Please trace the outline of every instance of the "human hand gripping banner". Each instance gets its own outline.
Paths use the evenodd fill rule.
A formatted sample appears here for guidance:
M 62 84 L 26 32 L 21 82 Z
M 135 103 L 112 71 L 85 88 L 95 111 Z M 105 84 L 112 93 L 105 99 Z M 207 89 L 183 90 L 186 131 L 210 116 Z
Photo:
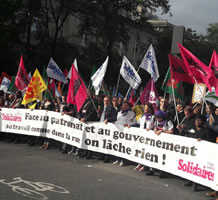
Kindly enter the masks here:
M 216 157 L 218 154 L 218 145 L 205 141 L 198 141 L 195 139 L 162 133 L 160 135 L 156 135 L 153 131 L 147 131 L 143 129 L 135 128 L 125 128 L 117 124 L 105 124 L 101 122 L 89 123 L 86 124 L 81 122 L 77 119 L 60 113 L 49 111 L 40 110 L 14 109 L 3 108 L 1 112 L 1 132 L 9 132 L 28 135 L 41 136 L 54 139 L 81 148 L 113 155 L 127 159 L 144 165 L 162 170 L 206 186 L 218 191 L 218 160 Z

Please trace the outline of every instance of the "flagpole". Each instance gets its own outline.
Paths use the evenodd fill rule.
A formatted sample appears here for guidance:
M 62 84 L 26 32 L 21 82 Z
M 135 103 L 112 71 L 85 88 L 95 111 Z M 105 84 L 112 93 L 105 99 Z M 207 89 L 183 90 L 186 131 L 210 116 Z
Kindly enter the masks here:
M 182 120 L 178 125 L 182 124 L 183 122 L 187 117 L 185 116 Z M 198 104 L 197 103 L 193 106 L 192 111 Z
M 164 100 L 166 97 L 166 92 L 164 90 Z
M 120 81 L 120 72 L 119 74 L 117 84 L 115 94 L 115 96 L 117 96 L 119 83 Z
M 127 99 L 128 94 L 131 88 L 131 86 L 129 86 L 129 88 L 124 99 Z
M 177 113 L 176 104 L 175 95 L 174 91 L 173 80 L 171 79 L 172 90 L 174 103 L 176 114 L 177 124 L 179 124 L 178 111 Z
M 202 103 L 201 116 L 203 114 L 204 106 L 204 102 L 202 102 Z
M 201 93 L 203 101 L 203 104 L 204 102 L 207 108 L 208 106 L 208 105 L 205 99 L 205 96 L 204 96 L 202 91 L 200 87 L 199 88 L 199 84 L 198 84 L 196 79 L 194 75 L 193 78 L 195 82 L 196 83 L 198 88 Z M 213 120 L 214 121 L 215 121 L 213 116 L 211 114 L 211 116 Z
M 87 93 L 92 103 L 97 114 L 98 114 L 98 111 L 94 102 L 92 98 L 89 93 L 88 91 Z

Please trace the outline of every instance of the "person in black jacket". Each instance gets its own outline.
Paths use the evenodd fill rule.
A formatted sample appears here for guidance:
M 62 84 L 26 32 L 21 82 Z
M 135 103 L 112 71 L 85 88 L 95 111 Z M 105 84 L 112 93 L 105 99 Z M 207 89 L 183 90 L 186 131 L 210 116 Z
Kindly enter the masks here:
M 109 97 L 107 96 L 105 96 L 103 101 L 104 105 L 98 112 L 98 117 L 100 122 L 105 122 L 106 125 L 107 123 L 108 122 L 115 122 L 117 119 L 117 112 L 115 108 L 111 105 L 111 101 Z
M 77 115 L 77 117 L 80 121 L 84 123 L 92 121 L 97 121 L 98 117 L 97 119 L 97 111 L 96 111 L 94 106 L 95 106 L 92 100 L 91 101 L 91 96 L 90 91 L 87 92 L 89 93 L 87 97 L 87 98 Z M 85 150 L 82 155 L 79 156 L 82 157 L 86 157 L 86 159 L 91 159 L 92 157 L 92 151 L 88 150 Z
M 116 110 L 111 104 L 110 98 L 107 96 L 105 96 L 103 102 L 104 106 L 99 110 L 98 111 L 98 117 L 100 122 L 104 122 L 106 125 L 108 122 L 112 122 L 111 123 L 116 121 L 117 119 L 117 112 Z M 102 153 L 100 153 L 99 161 L 100 160 L 104 160 L 104 163 L 108 163 L 110 159 L 110 156 Z
M 175 135 L 179 135 L 179 132 L 177 128 L 176 128 L 179 124 L 183 120 L 185 116 L 184 111 L 184 104 L 180 103 L 179 102 L 176 106 L 176 108 L 178 116 L 178 119 L 179 120 L 177 122 L 177 117 L 175 113 L 175 116 L 173 121 L 174 129 L 174 133 Z
M 187 136 L 188 135 L 190 130 L 193 129 L 195 122 L 195 116 L 194 114 L 191 106 L 186 106 L 184 110 L 185 118 L 185 119 L 181 121 L 179 125 L 178 124 L 176 128 L 178 129 L 179 133 L 179 135 L 183 136 Z

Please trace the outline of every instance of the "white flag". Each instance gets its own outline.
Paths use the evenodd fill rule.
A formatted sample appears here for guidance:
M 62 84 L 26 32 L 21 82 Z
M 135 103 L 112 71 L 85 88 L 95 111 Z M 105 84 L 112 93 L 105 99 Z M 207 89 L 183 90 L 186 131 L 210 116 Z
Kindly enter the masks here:
M 91 78 L 92 82 L 92 84 L 95 90 L 95 94 L 98 95 L 102 84 L 103 79 L 105 75 L 107 68 L 109 57 L 107 57 L 105 61 L 101 66 L 93 75 Z
M 75 59 L 73 64 L 75 68 L 77 71 L 78 73 L 78 69 L 77 60 Z M 70 70 L 66 78 L 71 79 L 72 67 L 72 65 L 70 69 Z
M 159 73 L 156 59 L 154 50 L 152 44 L 151 44 L 148 49 L 139 67 L 142 68 L 151 74 L 152 79 L 153 77 L 154 82 L 156 82 L 159 77 Z
M 120 73 L 124 79 L 125 79 L 127 83 L 128 82 L 133 89 L 137 89 L 141 82 L 141 78 L 140 77 L 133 66 L 125 56 L 124 55 L 120 71 Z
M 217 108 L 218 106 L 218 97 L 217 97 L 215 92 L 215 88 L 212 88 L 212 92 L 209 92 L 209 91 L 206 93 L 205 100 L 210 102 L 213 103 Z
M 2 82 L 0 86 L 0 90 L 4 90 L 2 91 L 7 92 L 10 84 L 11 82 L 5 75 L 2 80 Z
M 31 81 L 32 77 L 31 72 L 30 71 L 28 75 Z
M 46 72 L 47 72 L 47 76 L 54 79 L 64 83 L 66 83 L 64 74 L 59 67 L 51 57 L 47 67 Z

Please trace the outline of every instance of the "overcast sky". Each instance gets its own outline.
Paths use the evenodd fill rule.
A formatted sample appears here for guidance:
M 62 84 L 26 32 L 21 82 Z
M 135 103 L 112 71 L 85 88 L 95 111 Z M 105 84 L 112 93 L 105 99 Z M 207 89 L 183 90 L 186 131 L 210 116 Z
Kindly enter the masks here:
M 181 25 L 185 26 L 187 28 L 192 28 L 192 29 L 197 31 L 197 33 L 201 34 L 205 34 L 209 24 L 212 23 L 218 22 L 218 0 L 169 0 L 169 4 L 171 5 L 171 11 L 173 15 L 172 17 L 169 17 L 169 14 L 165 15 L 157 15 L 163 19 L 169 20 L 168 21 L 168 22 L 178 26 Z

